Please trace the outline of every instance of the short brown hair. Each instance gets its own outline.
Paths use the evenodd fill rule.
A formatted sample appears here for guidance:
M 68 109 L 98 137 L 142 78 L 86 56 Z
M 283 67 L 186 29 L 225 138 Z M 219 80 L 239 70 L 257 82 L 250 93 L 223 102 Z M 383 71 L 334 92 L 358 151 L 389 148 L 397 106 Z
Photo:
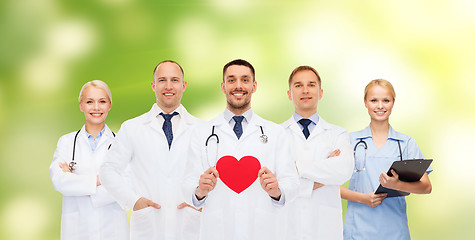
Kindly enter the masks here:
M 319 86 L 321 89 L 321 79 L 318 73 L 314 68 L 310 66 L 304 65 L 305 66 L 300 66 L 294 69 L 290 75 L 288 82 L 290 87 L 292 80 L 292 79 L 298 72 L 305 71 L 312 71 L 317 77 Z
M 251 71 L 253 79 L 254 82 L 255 80 L 255 71 L 253 66 L 248 61 L 241 59 L 235 59 L 235 60 L 228 62 L 223 68 L 223 83 L 224 81 L 224 75 L 228 67 L 235 65 L 248 67 Z

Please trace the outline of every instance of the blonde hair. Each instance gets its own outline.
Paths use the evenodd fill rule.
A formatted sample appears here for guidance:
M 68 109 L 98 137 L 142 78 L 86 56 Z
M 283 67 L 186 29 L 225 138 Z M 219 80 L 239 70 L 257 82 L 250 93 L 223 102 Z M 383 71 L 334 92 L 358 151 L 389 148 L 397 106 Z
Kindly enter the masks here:
M 88 87 L 94 87 L 99 88 L 105 90 L 105 91 L 108 96 L 109 100 L 111 103 L 112 105 L 112 95 L 110 89 L 106 83 L 100 80 L 94 80 L 88 82 L 83 85 L 80 91 L 79 97 L 78 100 L 80 104 L 83 99 L 83 91 Z
M 394 101 L 396 97 L 396 94 L 392 84 L 388 81 L 383 79 L 375 79 L 368 83 L 364 90 L 364 99 L 366 102 L 366 98 L 369 90 L 370 89 L 375 86 L 380 86 L 388 90 L 392 96 L 393 100 Z

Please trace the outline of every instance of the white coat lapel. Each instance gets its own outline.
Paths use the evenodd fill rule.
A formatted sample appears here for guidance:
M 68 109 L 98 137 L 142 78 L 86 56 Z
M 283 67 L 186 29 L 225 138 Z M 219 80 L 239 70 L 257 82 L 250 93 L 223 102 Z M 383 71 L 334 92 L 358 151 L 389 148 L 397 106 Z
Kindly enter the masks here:
M 314 138 L 325 132 L 328 128 L 329 130 L 329 125 L 324 119 L 319 116 L 319 120 L 317 124 L 313 130 L 310 134 L 310 135 L 308 139 L 310 141 Z
M 257 120 L 258 116 L 254 114 L 253 115 L 250 122 L 248 124 L 246 128 L 245 128 L 241 137 L 240 140 L 244 139 L 250 136 L 254 136 L 255 134 L 256 138 L 258 135 L 254 133 L 257 131 L 260 131 L 260 126 L 263 126 L 263 124 L 258 118 Z M 234 134 L 234 131 L 233 132 Z
M 226 120 L 225 121 L 224 114 L 220 114 L 220 115 L 210 121 L 211 126 L 216 126 L 218 133 L 217 132 L 218 137 L 221 133 L 223 133 L 232 137 L 236 139 L 236 141 L 238 140 L 232 128 Z M 209 130 L 210 134 L 211 132 L 211 127 Z
M 164 132 L 163 131 L 162 126 L 160 126 L 160 124 L 156 116 L 152 116 L 154 115 L 150 113 L 148 117 L 149 117 L 148 122 L 149 126 L 154 130 L 158 132 L 160 134 L 164 136 L 165 136 Z
M 285 128 L 289 128 L 294 134 L 298 136 L 298 138 L 302 140 L 306 140 L 304 135 L 303 132 L 300 127 L 297 123 L 293 118 L 293 116 L 291 116 L 291 118 L 287 120 L 287 121 L 283 123 L 283 127 Z
M 185 108 L 182 108 L 182 112 L 180 118 L 181 116 L 180 124 L 178 125 L 174 134 L 174 139 L 176 139 L 186 131 L 189 129 L 189 128 L 193 123 L 191 115 L 187 112 Z
M 114 137 L 111 131 L 105 123 L 104 129 L 105 127 L 105 130 L 99 142 L 96 147 L 96 149 L 100 147 L 103 144 L 109 144 L 113 141 Z

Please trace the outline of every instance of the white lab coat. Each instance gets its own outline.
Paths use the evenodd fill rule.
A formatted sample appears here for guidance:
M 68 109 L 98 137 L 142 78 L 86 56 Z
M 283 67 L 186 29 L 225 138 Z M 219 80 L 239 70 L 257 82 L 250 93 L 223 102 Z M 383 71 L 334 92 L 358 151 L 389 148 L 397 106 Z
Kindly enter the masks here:
M 93 153 L 86 132 L 84 125 L 77 136 L 75 152 L 76 169 L 71 173 L 63 172 L 59 165 L 60 162 L 68 163 L 72 161 L 73 144 L 77 131 L 64 135 L 59 139 L 50 168 L 50 175 L 55 190 L 63 194 L 61 226 L 61 239 L 72 240 L 70 239 L 86 240 L 125 240 L 129 239 L 128 222 L 126 213 L 109 194 L 102 185 L 96 186 L 98 170 L 108 150 L 109 145 L 113 142 L 114 138 L 112 133 L 106 124 L 105 131 Z
M 142 196 L 160 205 L 161 209 L 149 207 L 132 212 L 130 223 L 130 234 L 132 240 L 143 239 L 149 240 L 154 239 L 165 239 L 169 240 L 182 239 L 194 239 L 198 238 L 200 212 L 188 207 L 180 210 L 176 207 L 185 200 L 181 187 L 185 174 L 185 167 L 193 126 L 201 121 L 188 113 L 181 104 L 180 124 L 174 130 L 174 136 L 170 151 L 163 129 L 156 116 L 161 112 L 157 104 L 153 104 L 152 108 L 149 112 L 123 123 L 100 171 L 102 183 L 125 209 L 133 209 L 136 201 Z M 130 167 L 131 183 L 127 182 L 123 176 L 126 166 Z
M 222 114 L 197 128 L 192 140 L 189 161 L 189 167 L 193 168 L 190 175 L 186 191 L 192 201 L 201 174 L 211 166 L 215 165 L 217 160 L 223 156 L 229 155 L 239 159 L 245 156 L 254 156 L 260 161 L 261 167 L 265 166 L 275 174 L 286 203 L 295 198 L 298 191 L 298 177 L 295 166 L 291 160 L 287 141 L 283 128 L 276 124 L 261 118 L 254 113 L 251 118 L 240 139 L 238 140 L 233 130 Z M 258 178 L 245 190 L 238 194 L 229 188 L 218 178 L 216 186 L 200 204 L 203 208 L 200 239 L 213 240 L 242 240 L 251 239 L 255 240 L 274 239 L 278 237 L 278 213 L 283 208 L 262 189 Z M 208 149 L 208 154 L 206 153 L 205 142 L 212 130 L 212 126 L 216 126 L 215 131 L 219 138 L 219 146 L 216 158 L 216 139 L 212 138 L 209 142 Z M 264 134 L 268 136 L 268 143 L 263 143 L 260 139 L 261 134 L 260 126 L 262 126 Z
M 349 180 L 352 174 L 354 165 L 353 154 L 349 139 L 349 135 L 346 130 L 338 126 L 330 124 L 320 117 L 318 123 L 310 134 L 309 138 L 305 139 L 301 129 L 293 117 L 282 124 L 285 129 L 290 142 L 292 157 L 296 164 L 299 172 L 300 180 L 300 188 L 299 197 L 293 202 L 285 206 L 286 222 L 283 235 L 285 239 L 343 239 L 342 210 L 340 192 L 339 186 Z M 328 158 L 332 151 L 340 148 L 341 152 L 337 157 Z M 313 185 L 315 181 L 326 185 L 313 191 Z

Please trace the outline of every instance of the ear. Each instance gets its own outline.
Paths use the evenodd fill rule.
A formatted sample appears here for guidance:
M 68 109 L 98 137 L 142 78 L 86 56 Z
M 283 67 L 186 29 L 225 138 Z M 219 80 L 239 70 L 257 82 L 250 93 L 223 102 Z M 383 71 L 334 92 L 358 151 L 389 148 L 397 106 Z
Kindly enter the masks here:
M 183 93 L 185 91 L 187 86 L 187 82 L 185 81 L 183 81 Z
M 292 93 L 290 89 L 287 91 L 287 94 L 290 101 L 293 101 L 292 97 Z
M 323 96 L 323 89 L 318 90 L 320 91 L 319 95 L 319 99 L 317 100 L 321 100 Z
M 253 92 L 251 93 L 255 93 L 257 89 L 257 81 L 254 80 L 253 83 Z
M 113 103 L 109 102 L 109 106 L 107 111 L 109 112 L 111 110 L 112 104 Z
M 368 104 L 365 98 L 364 103 L 365 106 L 368 110 Z
M 82 104 L 82 100 L 79 104 L 80 110 L 82 112 L 84 112 L 83 105 Z
M 151 83 L 152 90 L 155 92 L 155 80 L 152 80 Z
M 224 94 L 226 94 L 225 89 L 225 82 L 223 82 L 225 81 L 221 82 L 221 89 Z

